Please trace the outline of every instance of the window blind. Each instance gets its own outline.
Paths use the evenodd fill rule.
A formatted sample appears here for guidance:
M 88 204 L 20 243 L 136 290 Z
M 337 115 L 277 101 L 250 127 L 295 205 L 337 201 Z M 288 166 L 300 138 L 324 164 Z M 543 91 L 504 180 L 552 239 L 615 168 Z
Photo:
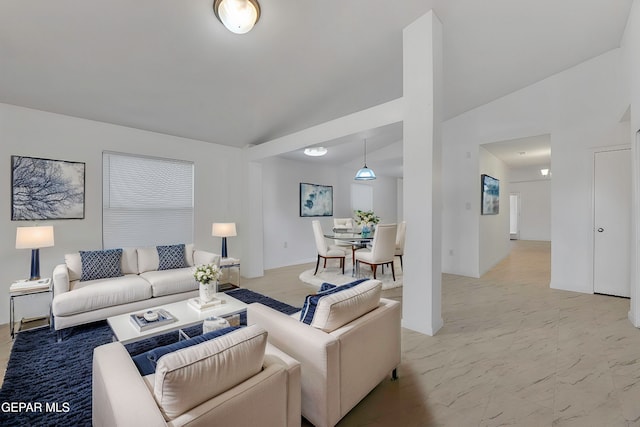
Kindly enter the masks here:
M 153 246 L 162 244 L 185 243 L 193 243 L 193 227 L 194 205 L 193 201 L 194 173 L 194 164 L 189 162 L 106 152 L 103 156 L 103 248 Z

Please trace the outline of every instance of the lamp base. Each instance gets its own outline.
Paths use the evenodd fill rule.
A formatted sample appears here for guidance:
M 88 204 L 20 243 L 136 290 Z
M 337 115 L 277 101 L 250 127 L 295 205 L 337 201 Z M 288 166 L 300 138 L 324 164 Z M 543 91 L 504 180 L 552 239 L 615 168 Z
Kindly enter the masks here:
M 39 249 L 32 249 L 31 264 L 30 281 L 40 280 L 39 256 Z
M 228 257 L 227 248 L 227 239 L 226 237 L 222 237 L 222 255 L 221 253 L 222 258 L 226 258 Z

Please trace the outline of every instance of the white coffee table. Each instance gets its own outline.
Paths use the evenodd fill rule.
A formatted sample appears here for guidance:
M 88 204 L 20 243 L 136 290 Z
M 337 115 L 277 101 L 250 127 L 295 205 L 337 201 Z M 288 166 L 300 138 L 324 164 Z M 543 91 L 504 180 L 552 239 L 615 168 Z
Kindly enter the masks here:
M 137 310 L 133 312 L 107 318 L 107 321 L 112 330 L 114 336 L 114 340 L 126 344 L 180 329 L 189 327 L 203 322 L 205 318 L 212 317 L 225 317 L 245 311 L 247 307 L 246 304 L 224 293 L 219 293 L 215 296 L 225 301 L 223 304 L 206 309 L 198 310 L 189 305 L 187 300 L 171 303 L 149 309 L 157 309 L 161 308 L 166 310 L 177 320 L 173 322 L 158 327 L 143 331 L 138 331 L 130 319 L 130 315 L 145 310 Z

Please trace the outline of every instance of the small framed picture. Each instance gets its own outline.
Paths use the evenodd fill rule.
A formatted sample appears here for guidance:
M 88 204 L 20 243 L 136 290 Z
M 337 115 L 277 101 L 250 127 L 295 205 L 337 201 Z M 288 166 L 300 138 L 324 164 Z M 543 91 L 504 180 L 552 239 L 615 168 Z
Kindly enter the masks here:
M 499 180 L 483 173 L 481 176 L 481 215 L 497 215 L 499 212 Z

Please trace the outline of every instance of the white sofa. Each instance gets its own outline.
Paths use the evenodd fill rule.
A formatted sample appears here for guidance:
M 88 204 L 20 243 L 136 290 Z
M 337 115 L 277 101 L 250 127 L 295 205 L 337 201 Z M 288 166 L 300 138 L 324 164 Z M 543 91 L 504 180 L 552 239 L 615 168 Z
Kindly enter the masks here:
M 239 329 L 221 337 L 164 355 L 158 359 L 155 372 L 143 377 L 122 344 L 117 342 L 96 347 L 93 358 L 92 421 L 93 426 L 144 427 L 167 426 L 242 426 L 295 427 L 301 425 L 300 404 L 300 363 L 267 343 L 266 331 L 257 325 Z
M 58 339 L 62 339 L 61 330 L 78 325 L 105 319 L 112 316 L 187 299 L 198 295 L 198 285 L 193 276 L 193 265 L 219 263 L 220 257 L 216 254 L 195 249 L 193 244 L 187 244 L 184 251 L 186 267 L 159 271 L 159 257 L 156 247 L 134 248 L 123 248 L 120 266 L 122 276 L 102 278 L 95 280 L 81 281 L 82 267 L 80 252 L 65 255 L 65 263 L 55 266 L 53 273 L 53 291 L 52 312 L 55 329 L 58 333 Z
M 258 303 L 250 304 L 247 311 L 248 323 L 259 325 L 267 330 L 269 342 L 301 362 L 302 415 L 317 427 L 334 426 L 358 403 L 386 377 L 391 373 L 394 379 L 401 357 L 401 311 L 399 302 L 380 298 L 381 282 L 377 280 L 367 280 L 351 289 L 334 294 L 318 303 L 312 324 L 300 322 L 300 312 L 289 316 Z

